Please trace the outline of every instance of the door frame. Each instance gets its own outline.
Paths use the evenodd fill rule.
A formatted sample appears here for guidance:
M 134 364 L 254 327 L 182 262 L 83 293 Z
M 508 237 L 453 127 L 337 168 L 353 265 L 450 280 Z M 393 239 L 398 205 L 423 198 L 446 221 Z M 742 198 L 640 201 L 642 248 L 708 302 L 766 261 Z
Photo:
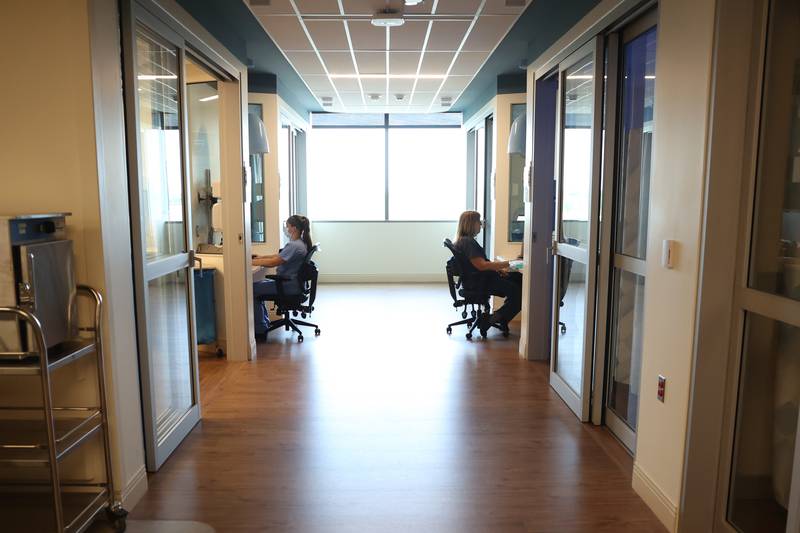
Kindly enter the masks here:
M 232 273 L 240 270 L 242 275 L 225 275 L 225 308 L 239 313 L 226 312 L 226 326 L 232 342 L 228 343 L 228 352 L 232 359 L 251 359 L 255 351 L 252 316 L 252 272 L 249 266 L 249 201 L 246 159 L 247 128 L 242 118 L 246 116 L 247 94 L 246 68 L 172 0 L 124 0 L 121 5 L 120 17 L 123 59 L 123 88 L 126 119 L 126 145 L 128 165 L 136 322 L 140 369 L 140 381 L 147 466 L 150 471 L 158 469 L 200 418 L 200 394 L 198 364 L 194 330 L 194 303 L 192 267 L 194 256 L 191 245 L 189 193 L 187 115 L 185 93 L 185 59 L 188 54 L 219 76 L 220 110 L 220 147 L 221 171 L 231 178 L 222 180 L 223 216 L 229 245 L 223 257 L 226 271 Z M 148 349 L 146 283 L 152 276 L 147 275 L 140 221 L 132 215 L 139 214 L 140 160 L 138 126 L 138 100 L 136 96 L 135 59 L 137 25 L 141 25 L 160 39 L 177 49 L 181 74 L 179 78 L 182 165 L 184 204 L 184 230 L 188 260 L 187 275 L 191 357 L 194 404 L 159 445 L 155 437 Z M 173 265 L 178 259 L 168 258 L 158 262 L 164 265 Z
M 694 341 L 685 456 L 680 506 L 679 531 L 735 531 L 726 517 L 740 370 L 745 328 L 744 311 L 757 312 L 774 299 L 747 287 L 750 241 L 760 126 L 761 94 L 766 45 L 768 0 L 718 0 L 716 8 L 716 34 L 713 59 L 713 75 L 705 203 L 695 331 L 704 331 Z M 800 524 L 790 522 L 800 518 L 800 489 L 791 491 L 788 531 L 796 531 Z M 795 447 L 794 479 L 800 479 L 800 446 Z M 776 309 L 765 316 L 780 315 L 786 310 Z

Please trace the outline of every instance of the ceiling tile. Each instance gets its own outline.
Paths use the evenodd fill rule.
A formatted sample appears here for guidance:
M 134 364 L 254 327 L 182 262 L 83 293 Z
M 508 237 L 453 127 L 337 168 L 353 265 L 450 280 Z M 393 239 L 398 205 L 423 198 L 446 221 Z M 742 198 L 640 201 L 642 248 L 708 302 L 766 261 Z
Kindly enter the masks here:
M 436 13 L 438 15 L 446 14 L 473 15 L 477 12 L 478 7 L 480 6 L 481 0 L 439 0 Z
M 362 79 L 361 81 L 363 89 L 365 94 L 370 93 L 378 93 L 382 94 L 386 92 L 387 82 L 388 81 L 384 78 L 380 79 Z
M 371 15 L 384 8 L 385 4 L 384 0 L 342 0 L 344 10 L 347 15 Z
M 442 89 L 443 92 L 454 92 L 459 93 L 463 91 L 468 85 L 472 78 L 471 76 L 450 76 L 446 79 Z
M 358 67 L 359 74 L 386 74 L 386 52 L 355 52 Z
M 492 51 L 496 46 L 508 30 L 516 18 L 514 15 L 495 15 L 491 16 L 481 16 L 473 28 L 463 48 L 464 51 Z
M 438 91 L 441 84 L 443 80 L 439 79 L 417 79 L 416 91 L 425 92 L 433 92 Z
M 487 0 L 483 12 L 485 14 L 511 14 L 518 15 L 522 13 L 531 1 L 532 0 L 526 0 L 525 2 L 526 6 L 522 7 L 514 6 L 510 7 L 506 5 L 506 0 Z
M 361 89 L 358 80 L 354 78 L 340 78 L 338 79 L 334 79 L 333 81 L 336 87 L 339 92 L 360 92 Z
M 390 94 L 402 93 L 406 94 L 411 92 L 414 86 L 414 79 L 389 79 L 389 90 Z
M 403 9 L 405 13 L 421 14 L 430 14 L 433 4 L 433 0 L 422 0 L 424 1 L 416 6 L 407 6 Z
M 413 106 L 427 106 L 430 104 L 435 93 L 431 92 L 415 92 L 412 99 L 411 104 Z
M 275 17 L 268 16 L 264 17 L 259 17 L 259 20 L 280 49 L 284 51 L 291 50 L 311 50 L 313 49 L 296 17 Z
M 389 67 L 390 73 L 397 75 L 416 75 L 419 62 L 420 54 L 419 52 L 390 52 Z
M 407 51 L 421 50 L 427 30 L 428 22 L 422 21 L 408 21 L 402 26 L 390 29 L 390 50 Z
M 488 56 L 489 52 L 461 52 L 458 57 L 451 71 L 451 75 L 475 75 Z
M 386 29 L 374 26 L 368 21 L 349 21 L 348 24 L 354 50 L 386 50 Z
M 341 99 L 345 106 L 356 105 L 363 105 L 362 97 L 360 92 L 341 92 L 340 95 Z
M 271 0 L 269 5 L 250 5 L 251 9 L 256 16 L 283 14 L 295 14 L 294 8 L 292 6 L 290 0 Z
M 349 47 L 344 28 L 344 24 L 340 21 L 306 21 L 305 23 L 318 50 L 349 50 Z
M 308 75 L 302 77 L 306 83 L 311 90 L 316 93 L 326 94 L 330 92 L 333 92 L 333 88 L 327 76 L 322 76 Z
M 302 76 L 311 75 L 325 75 L 324 69 L 315 52 L 308 51 L 308 52 L 303 51 L 301 52 L 287 52 L 287 57 L 294 67 Z
M 451 52 L 425 52 L 423 59 L 420 74 L 431 75 L 443 75 L 447 73 L 447 70 L 455 54 Z
M 337 0 L 294 0 L 299 10 L 303 15 L 310 14 L 338 14 L 340 13 Z
M 320 52 L 320 53 L 329 73 L 333 75 L 355 75 L 355 70 L 350 52 L 327 52 Z
M 458 50 L 468 27 L 470 22 L 462 21 L 438 21 L 433 23 L 427 46 L 427 50 L 434 51 L 454 51 Z

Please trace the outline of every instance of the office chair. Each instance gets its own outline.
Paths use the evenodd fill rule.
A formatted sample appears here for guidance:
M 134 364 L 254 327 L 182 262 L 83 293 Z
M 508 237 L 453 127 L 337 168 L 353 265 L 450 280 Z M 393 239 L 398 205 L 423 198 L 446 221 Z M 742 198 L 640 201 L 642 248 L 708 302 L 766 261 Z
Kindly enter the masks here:
M 562 267 L 559 271 L 559 308 L 564 307 L 564 300 L 569 284 L 573 262 L 574 260 L 561 256 L 561 258 L 564 262 Z M 567 333 L 567 327 L 565 323 L 559 320 L 558 323 L 561 335 Z M 576 246 L 580 243 L 576 238 L 568 238 L 566 242 L 571 245 Z
M 277 313 L 284 317 L 269 325 L 267 332 L 283 327 L 288 331 L 292 330 L 298 333 L 298 342 L 303 342 L 304 338 L 299 326 L 313 327 L 315 336 L 319 336 L 321 331 L 318 325 L 302 320 L 294 319 L 299 315 L 304 319 L 313 312 L 317 289 L 318 273 L 315 263 L 311 260 L 314 254 L 320 248 L 317 242 L 307 253 L 298 274 L 298 279 L 296 280 L 276 275 L 269 275 L 265 278 L 276 280 L 277 294 L 260 298 L 261 301 L 273 301 Z M 301 286 L 301 294 L 284 294 L 284 283 L 299 282 Z
M 463 319 L 447 325 L 446 331 L 449 336 L 452 332 L 452 326 L 467 325 L 468 330 L 465 337 L 472 340 L 474 330 L 479 326 L 479 317 L 488 316 L 490 309 L 490 295 L 486 286 L 487 276 L 481 272 L 464 274 L 471 271 L 465 266 L 469 260 L 461 251 L 456 248 L 450 239 L 445 239 L 443 245 L 451 252 L 452 256 L 446 263 L 446 270 L 449 290 L 453 301 L 453 306 L 457 309 L 463 307 L 461 315 Z M 508 329 L 496 324 L 488 326 L 500 329 L 504 337 L 508 337 L 509 333 Z M 485 339 L 489 329 L 479 329 L 481 336 Z M 469 305 L 471 312 L 466 311 Z

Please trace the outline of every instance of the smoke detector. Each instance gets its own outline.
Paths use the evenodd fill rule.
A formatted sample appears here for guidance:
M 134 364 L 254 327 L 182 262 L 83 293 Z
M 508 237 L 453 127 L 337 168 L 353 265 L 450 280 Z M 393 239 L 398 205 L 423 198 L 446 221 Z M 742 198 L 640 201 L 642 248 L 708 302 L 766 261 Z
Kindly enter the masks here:
M 401 102 L 404 100 L 405 96 L 404 94 L 400 93 L 394 95 L 395 99 L 399 102 Z
M 395 27 L 402 26 L 405 22 L 405 20 L 402 13 L 394 10 L 387 9 L 374 14 L 371 20 L 371 24 L 378 27 Z

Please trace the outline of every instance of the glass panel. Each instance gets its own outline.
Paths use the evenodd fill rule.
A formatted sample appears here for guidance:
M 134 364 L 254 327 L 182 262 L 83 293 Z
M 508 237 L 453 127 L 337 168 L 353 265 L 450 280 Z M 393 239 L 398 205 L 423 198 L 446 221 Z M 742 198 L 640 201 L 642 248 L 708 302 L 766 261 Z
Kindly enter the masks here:
M 636 430 L 641 371 L 641 364 L 643 329 L 645 277 L 616 269 L 614 276 L 612 299 L 613 304 L 612 313 L 611 364 L 609 381 L 608 406 L 633 429 Z
M 279 180 L 279 218 L 282 227 L 285 220 L 291 215 L 290 210 L 290 156 L 291 158 L 290 146 L 291 128 L 283 125 L 279 133 L 278 146 Z M 281 233 L 281 246 L 285 245 L 289 240 L 282 231 Z
M 588 55 L 567 69 L 564 74 L 563 85 L 562 185 L 561 198 L 561 241 L 584 248 L 588 247 L 589 217 L 591 194 L 592 166 L 592 128 L 594 89 L 594 68 L 592 55 Z
M 762 316 L 750 313 L 747 317 L 741 372 L 734 453 L 728 508 L 728 519 L 741 531 L 762 533 L 785 532 L 787 524 L 787 508 L 791 483 L 800 396 L 800 329 Z
M 583 373 L 585 317 L 586 311 L 586 266 L 565 257 L 559 256 L 559 277 L 558 284 L 559 290 L 558 329 L 556 365 L 556 373 L 581 397 Z
M 462 114 L 457 112 L 446 112 L 444 113 L 437 113 L 415 114 L 410 113 L 388 114 L 388 122 L 390 126 L 445 126 L 462 127 Z
M 186 89 L 190 163 L 192 190 L 190 197 L 192 204 L 193 248 L 197 249 L 204 244 L 221 244 L 222 233 L 220 228 L 214 228 L 212 224 L 212 211 L 222 207 L 217 202 L 220 194 L 219 100 L 216 80 L 188 83 Z M 194 73 L 194 78 L 211 77 L 191 62 L 187 62 L 187 73 Z
M 514 153 L 509 155 L 509 179 L 508 242 L 522 242 L 524 231 L 524 207 L 523 186 L 525 162 L 525 153 Z M 511 124 L 519 117 L 524 117 L 526 110 L 526 104 L 512 104 L 511 109 Z
M 624 45 L 623 51 L 623 66 L 621 114 L 621 127 L 619 147 L 618 201 L 616 251 L 625 255 L 644 259 L 646 254 L 649 191 L 653 132 L 653 110 L 655 78 L 656 28 L 651 29 Z
M 768 35 L 763 101 L 757 182 L 756 208 L 751 261 L 750 287 L 800 301 L 800 32 L 796 31 L 800 23 L 800 2 L 784 0 L 771 2 L 770 25 Z
M 466 195 L 464 134 L 459 128 L 414 128 L 410 129 L 389 129 L 388 137 L 389 220 L 456 220 L 464 209 Z
M 186 251 L 184 228 L 182 161 L 180 131 L 179 66 L 177 50 L 159 43 L 139 30 L 136 40 L 137 77 L 138 81 L 137 94 L 139 110 L 141 209 L 145 242 L 145 255 L 148 260 Z
M 310 129 L 308 156 L 309 171 L 308 178 L 308 202 L 309 216 L 315 220 L 385 220 L 385 130 L 381 128 L 370 129 L 356 128 L 344 129 L 336 128 Z
M 158 441 L 167 435 L 186 411 L 194 405 L 192 351 L 190 347 L 189 327 L 188 289 L 186 271 L 182 270 L 150 281 L 147 288 L 147 308 L 146 312 L 149 338 L 149 359 L 151 367 L 152 383 Z
M 265 217 L 264 194 L 264 178 L 263 155 L 259 154 L 250 154 L 251 179 L 252 183 L 251 192 L 251 230 L 252 242 L 261 243 L 265 242 Z M 254 114 L 263 119 L 261 104 L 248 104 L 248 112 Z

